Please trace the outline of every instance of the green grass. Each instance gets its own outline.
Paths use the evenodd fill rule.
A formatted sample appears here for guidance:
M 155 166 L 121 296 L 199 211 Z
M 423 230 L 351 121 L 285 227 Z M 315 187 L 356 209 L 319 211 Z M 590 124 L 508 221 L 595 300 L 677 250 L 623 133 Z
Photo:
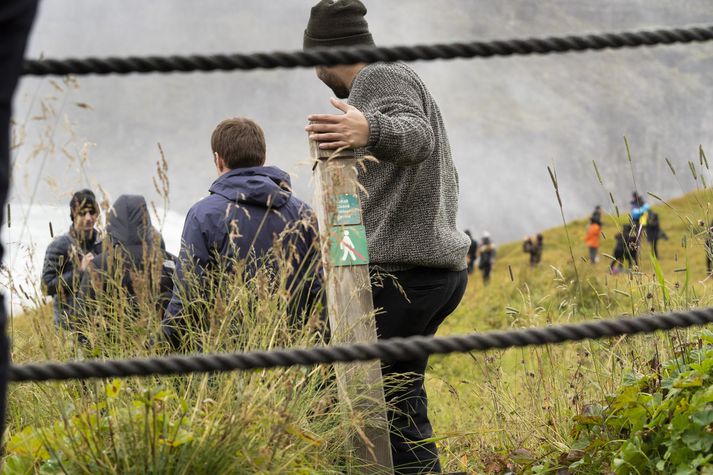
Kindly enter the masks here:
M 626 374 L 650 371 L 651 360 L 670 358 L 676 346 L 689 339 L 692 330 L 562 345 L 433 357 L 427 379 L 431 417 L 450 470 L 468 470 L 476 472 L 505 473 L 510 466 L 518 473 L 541 470 L 545 461 L 556 471 L 557 460 L 572 452 L 574 419 L 592 404 L 601 402 L 618 388 Z M 659 242 L 660 261 L 655 262 L 646 243 L 640 253 L 640 269 L 636 273 L 612 275 L 608 272 L 609 259 L 603 256 L 596 266 L 586 262 L 587 250 L 582 240 L 589 220 L 581 219 L 567 223 L 578 272 L 573 267 L 567 235 L 563 227 L 543 231 L 545 245 L 542 264 L 531 269 L 518 241 L 500 246 L 490 285 L 485 288 L 478 274 L 472 274 L 463 302 L 439 330 L 439 335 L 538 326 L 709 305 L 713 304 L 712 282 L 706 279 L 704 240 L 698 221 L 710 222 L 711 191 L 700 191 L 654 207 L 670 240 Z M 626 219 L 607 216 L 600 253 L 612 254 L 617 226 Z
M 347 443 L 366 416 L 339 402 L 329 367 L 309 370 L 298 368 L 233 373 L 215 376 L 136 378 L 118 381 L 13 384 L 9 396 L 8 454 L 3 473 L 338 473 L 357 462 L 350 456 Z M 446 470 L 464 470 L 474 473 L 550 473 L 577 460 L 576 418 L 618 391 L 628 374 L 652 374 L 654 361 L 675 360 L 682 345 L 696 332 L 692 330 L 643 336 L 522 349 L 432 357 L 427 379 L 431 417 Z M 637 273 L 610 275 L 606 256 L 596 266 L 584 261 L 587 251 L 582 240 L 587 222 L 582 219 L 568 223 L 569 240 L 563 227 L 544 231 L 543 263 L 531 269 L 519 242 L 501 245 L 490 285 L 484 288 L 479 275 L 474 273 L 460 307 L 445 322 L 438 335 L 527 327 L 712 305 L 711 281 L 705 279 L 705 257 L 699 220 L 710 223 L 711 192 L 703 190 L 655 207 L 669 240 L 660 242 L 660 262 L 652 261 L 644 244 Z M 260 276 L 251 284 L 225 279 L 223 294 L 212 296 L 215 321 L 224 322 L 201 336 L 214 351 L 314 344 L 316 340 L 310 329 L 296 333 L 287 326 L 283 293 L 266 291 Z M 43 306 L 13 321 L 13 358 L 16 363 L 88 357 L 87 351 L 51 326 L 51 307 Z M 146 301 L 140 328 L 122 319 L 126 307 L 108 297 L 110 304 L 102 307 L 107 325 L 94 335 L 94 347 L 110 358 L 149 355 L 159 352 L 144 345 L 148 334 L 157 329 L 158 319 Z M 623 218 L 606 218 L 601 252 L 612 253 L 614 235 Z M 239 335 L 225 331 L 232 315 L 243 315 Z M 107 327 L 120 331 L 120 341 L 105 338 Z M 266 315 L 278 316 L 270 321 L 257 317 Z M 250 294 L 263 292 L 256 301 Z
M 360 466 L 349 451 L 349 442 L 369 416 L 357 397 L 348 403 L 339 400 L 331 366 L 308 368 L 297 367 L 260 371 L 239 371 L 221 374 L 12 385 L 9 394 L 7 449 L 3 473 L 128 473 L 216 474 L 221 473 L 342 473 L 346 466 Z M 84 330 L 90 344 L 81 344 L 71 335 L 52 327 L 51 307 L 44 305 L 16 319 L 12 332 L 14 362 L 159 355 L 166 353 L 164 345 L 147 345 L 151 335 L 157 334 L 160 320 L 150 279 L 134 279 L 138 308 L 128 304 L 118 284 L 122 275 L 106 276 L 106 286 L 86 308 Z M 216 272 L 210 293 L 185 305 L 211 321 L 194 326 L 185 343 L 189 348 L 199 342 L 208 351 L 219 352 L 321 344 L 317 307 L 307 316 L 308 325 L 298 331 L 292 327 L 288 314 L 285 273 L 262 268 L 253 278 L 243 279 L 240 273 Z

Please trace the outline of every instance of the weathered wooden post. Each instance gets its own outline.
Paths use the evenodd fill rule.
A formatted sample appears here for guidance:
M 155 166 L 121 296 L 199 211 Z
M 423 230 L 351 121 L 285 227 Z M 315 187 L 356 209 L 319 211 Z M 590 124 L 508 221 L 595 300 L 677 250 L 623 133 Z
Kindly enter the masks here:
M 329 318 L 333 343 L 369 343 L 377 340 L 374 312 L 368 265 L 368 250 L 358 191 L 357 166 L 352 150 L 344 150 L 337 153 L 319 149 L 318 144 L 310 140 L 310 151 L 315 163 L 316 196 L 315 203 L 319 225 L 320 239 L 325 276 Z M 376 361 L 365 363 L 347 363 L 335 365 L 340 396 L 349 402 L 360 434 L 353 441 L 356 454 L 365 465 L 358 469 L 358 473 L 393 473 L 393 468 L 380 362 Z

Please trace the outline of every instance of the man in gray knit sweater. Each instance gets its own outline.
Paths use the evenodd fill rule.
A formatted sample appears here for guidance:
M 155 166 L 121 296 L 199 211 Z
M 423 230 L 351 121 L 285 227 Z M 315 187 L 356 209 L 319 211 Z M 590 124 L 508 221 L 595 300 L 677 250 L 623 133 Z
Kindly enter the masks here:
M 360 64 L 317 68 L 317 75 L 341 99 L 348 99 L 348 103 L 333 98 L 330 103 L 343 113 L 309 115 L 306 129 L 322 149 L 335 149 L 346 146 L 354 149 L 358 158 L 372 154 L 378 161 L 365 161 L 366 170 L 358 177 L 368 193 L 362 195 L 363 213 L 372 268 L 387 272 L 395 277 L 373 287 L 374 307 L 383 311 L 375 318 L 380 339 L 434 334 L 441 323 L 457 306 L 463 295 L 467 283 L 466 254 L 471 240 L 455 227 L 458 202 L 458 176 L 452 161 L 448 139 L 438 106 L 417 74 L 406 65 L 398 63 Z M 432 436 L 423 381 L 427 357 L 403 363 L 383 365 L 384 376 L 407 375 L 401 389 L 387 393 L 387 399 L 398 408 L 390 414 L 392 451 L 397 473 L 422 473 L 441 472 L 434 443 L 417 443 Z M 304 48 L 367 46 L 374 44 L 365 19 L 366 9 L 359 0 L 321 0 L 312 10 L 304 38 Z

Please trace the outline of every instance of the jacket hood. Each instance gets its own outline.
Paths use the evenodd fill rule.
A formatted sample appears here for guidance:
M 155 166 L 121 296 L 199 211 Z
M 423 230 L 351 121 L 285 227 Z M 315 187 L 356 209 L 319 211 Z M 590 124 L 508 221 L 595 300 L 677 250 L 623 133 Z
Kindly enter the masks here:
M 125 245 L 139 245 L 150 241 L 152 237 L 151 228 L 151 223 L 147 205 L 145 199 L 139 195 L 120 195 L 114 203 L 112 209 L 108 215 L 106 230 L 112 241 L 118 243 Z
M 281 208 L 288 202 L 292 195 L 289 175 L 277 167 L 269 166 L 252 167 L 233 169 L 216 179 L 209 189 L 210 193 L 219 195 L 232 202 L 258 205 L 269 208 Z

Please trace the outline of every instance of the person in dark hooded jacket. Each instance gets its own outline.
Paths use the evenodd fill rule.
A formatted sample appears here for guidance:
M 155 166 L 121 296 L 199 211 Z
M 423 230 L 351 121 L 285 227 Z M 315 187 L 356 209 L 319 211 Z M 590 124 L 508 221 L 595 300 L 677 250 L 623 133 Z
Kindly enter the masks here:
M 254 272 L 255 267 L 264 263 L 262 259 L 270 253 L 278 236 L 287 229 L 291 229 L 289 246 L 292 250 L 293 268 L 297 270 L 288 283 L 288 288 L 296 288 L 290 311 L 293 322 L 315 301 L 319 286 L 318 279 L 308 261 L 316 258 L 315 235 L 311 208 L 292 194 L 289 175 L 277 167 L 265 165 L 266 149 L 263 131 L 258 124 L 246 118 L 235 118 L 222 121 L 213 132 L 211 142 L 215 163 L 219 176 L 210 187 L 208 196 L 196 203 L 188 212 L 183 228 L 181 248 L 177 263 L 177 278 L 172 297 L 164 318 L 164 333 L 173 347 L 179 346 L 188 315 L 183 315 L 182 295 L 186 295 L 186 269 L 200 276 L 212 270 L 222 270 L 235 260 L 245 261 L 248 274 Z
M 73 330 L 77 315 L 75 303 L 76 297 L 80 290 L 82 274 L 101 249 L 101 245 L 98 233 L 95 227 L 99 213 L 99 208 L 94 194 L 91 190 L 83 189 L 74 193 L 70 201 L 70 215 L 72 223 L 68 232 L 53 239 L 46 251 L 44 259 L 41 279 L 44 293 L 53 298 L 54 325 L 67 330 Z
M 96 256 L 82 278 L 82 299 L 93 299 L 98 293 L 109 290 L 114 285 L 113 291 L 119 286 L 124 289 L 129 300 L 135 304 L 137 293 L 144 288 L 148 291 L 154 288 L 153 282 L 158 281 L 158 298 L 156 304 L 157 310 L 162 314 L 166 307 L 171 296 L 173 272 L 175 268 L 173 257 L 165 251 L 165 246 L 161 233 L 152 226 L 145 197 L 138 195 L 120 195 L 114 203 L 107 217 L 106 233 L 101 253 Z M 136 280 L 145 278 L 144 287 Z

